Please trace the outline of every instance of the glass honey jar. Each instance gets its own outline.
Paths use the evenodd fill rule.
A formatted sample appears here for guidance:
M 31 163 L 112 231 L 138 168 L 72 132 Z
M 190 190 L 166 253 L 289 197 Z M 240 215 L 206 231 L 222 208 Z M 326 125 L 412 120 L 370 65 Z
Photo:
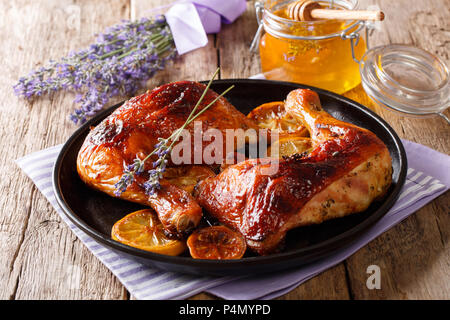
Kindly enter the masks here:
M 289 19 L 286 9 L 292 1 L 267 0 L 263 3 L 256 3 L 257 15 L 260 25 L 259 31 L 265 31 L 259 41 L 259 50 L 262 70 L 266 79 L 287 81 L 300 83 L 332 91 L 341 94 L 357 86 L 361 81 L 358 61 L 366 51 L 366 45 L 364 39 L 359 35 L 366 26 L 362 21 L 325 20 L 307 21 L 298 21 Z M 356 10 L 358 4 L 358 0 L 330 0 L 326 1 L 317 1 L 325 8 Z

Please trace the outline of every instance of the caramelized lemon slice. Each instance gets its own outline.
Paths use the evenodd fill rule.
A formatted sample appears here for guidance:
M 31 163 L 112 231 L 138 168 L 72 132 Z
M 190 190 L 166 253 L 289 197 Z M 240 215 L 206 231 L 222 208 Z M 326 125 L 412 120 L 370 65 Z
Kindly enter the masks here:
M 280 101 L 276 101 L 263 104 L 257 107 L 250 112 L 247 117 L 254 120 L 258 125 L 261 128 L 273 130 L 277 130 L 280 136 L 294 132 L 301 134 L 303 136 L 307 136 L 308 132 L 305 126 L 300 122 L 288 113 L 286 111 L 284 106 L 284 102 Z
M 193 192 L 194 188 L 198 182 L 205 179 L 209 177 L 215 176 L 215 174 L 209 167 L 200 165 L 190 165 L 186 166 L 173 167 L 167 168 L 163 175 L 164 179 L 189 193 Z
M 244 238 L 240 233 L 236 232 L 225 226 L 212 226 L 195 231 L 194 233 L 190 235 L 187 241 L 191 256 L 196 259 L 240 259 L 244 255 L 246 248 L 246 243 Z
M 129 246 L 148 251 L 161 254 L 175 256 L 180 254 L 186 249 L 186 245 L 183 241 L 168 239 L 163 232 L 163 227 L 157 216 L 152 209 L 145 209 L 129 214 L 114 224 L 111 234 L 113 239 Z
M 310 138 L 305 138 L 300 134 L 294 133 L 289 135 L 281 137 L 269 147 L 267 151 L 267 155 L 273 158 L 280 158 L 284 156 L 290 156 L 296 154 L 301 154 L 310 151 L 311 147 L 311 142 Z

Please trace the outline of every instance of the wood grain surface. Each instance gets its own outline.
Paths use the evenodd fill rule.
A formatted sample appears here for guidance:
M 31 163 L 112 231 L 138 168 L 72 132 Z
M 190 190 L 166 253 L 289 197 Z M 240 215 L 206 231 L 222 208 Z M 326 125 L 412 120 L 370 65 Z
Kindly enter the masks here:
M 72 94 L 56 94 L 27 102 L 14 96 L 12 86 L 18 78 L 51 58 L 56 59 L 73 50 L 85 47 L 95 39 L 95 34 L 123 19 L 137 18 L 154 14 L 153 9 L 168 3 L 162 0 L 53 0 L 17 1 L 0 0 L 0 41 L 2 48 L 0 55 L 0 111 L 0 195 L 0 299 L 133 299 L 112 273 L 95 258 L 73 234 L 28 178 L 19 169 L 13 160 L 30 153 L 64 142 L 76 128 L 66 116 L 75 107 Z M 278 299 L 450 299 L 450 253 L 449 249 L 450 227 L 450 196 L 447 192 L 392 229 L 370 243 L 344 262 L 304 283 Z M 254 1 L 248 1 L 247 11 L 234 24 L 224 26 L 220 34 L 208 36 L 209 42 L 205 47 L 185 55 L 148 82 L 148 88 L 167 82 L 184 79 L 207 80 L 217 67 L 221 67 L 221 78 L 245 78 L 260 72 L 259 55 L 248 50 L 257 26 L 254 11 Z M 360 8 L 378 4 L 387 17 L 371 37 L 371 46 L 393 43 L 409 44 L 428 50 L 450 63 L 450 0 L 360 0 Z M 400 137 L 423 144 L 444 153 L 450 153 L 450 127 L 440 118 L 408 118 L 374 106 L 360 86 L 344 95 L 370 107 L 388 121 Z M 381 290 L 368 290 L 365 284 L 367 278 L 366 267 L 373 264 L 381 267 Z M 211 294 L 197 294 L 193 299 L 215 299 Z

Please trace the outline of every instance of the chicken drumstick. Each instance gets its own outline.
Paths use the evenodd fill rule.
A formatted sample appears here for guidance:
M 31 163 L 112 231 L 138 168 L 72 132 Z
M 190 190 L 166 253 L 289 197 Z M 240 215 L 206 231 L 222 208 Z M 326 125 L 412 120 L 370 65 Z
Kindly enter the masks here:
M 326 220 L 364 211 L 376 199 L 384 195 L 391 183 L 392 164 L 388 149 L 376 135 L 365 129 L 335 119 L 322 109 L 318 95 L 311 90 L 299 89 L 289 93 L 286 102 L 286 109 L 301 122 L 306 125 L 310 133 L 313 149 L 308 155 L 297 155 L 283 159 L 272 159 L 270 164 L 263 164 L 257 159 L 250 159 L 227 168 L 217 176 L 205 179 L 197 185 L 195 196 L 199 204 L 222 223 L 242 233 L 246 239 L 248 246 L 256 252 L 263 255 L 279 250 L 288 230 L 301 226 L 320 223 Z M 276 160 L 279 166 L 277 172 L 268 174 L 264 170 Z

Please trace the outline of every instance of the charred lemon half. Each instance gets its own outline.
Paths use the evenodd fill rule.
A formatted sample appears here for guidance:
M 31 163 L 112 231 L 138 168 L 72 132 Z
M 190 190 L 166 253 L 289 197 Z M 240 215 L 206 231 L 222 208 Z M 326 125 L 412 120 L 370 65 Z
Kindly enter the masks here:
M 246 250 L 246 243 L 244 238 L 240 233 L 236 232 L 225 226 L 212 226 L 197 230 L 192 234 L 189 237 L 187 241 L 191 256 L 196 259 L 241 259 Z
M 113 239 L 129 246 L 148 251 L 161 254 L 175 256 L 181 254 L 186 248 L 185 242 L 178 240 L 170 239 L 166 237 L 163 231 L 163 226 L 160 222 L 155 212 L 151 209 L 143 209 L 129 214 L 114 224 L 111 234 Z
M 276 101 L 263 104 L 257 107 L 250 112 L 247 117 L 255 121 L 259 127 L 264 129 L 268 129 L 272 131 L 276 130 L 281 138 L 284 134 L 294 133 L 294 132 L 303 136 L 308 136 L 308 131 L 304 125 L 285 110 L 284 102 L 280 101 Z

